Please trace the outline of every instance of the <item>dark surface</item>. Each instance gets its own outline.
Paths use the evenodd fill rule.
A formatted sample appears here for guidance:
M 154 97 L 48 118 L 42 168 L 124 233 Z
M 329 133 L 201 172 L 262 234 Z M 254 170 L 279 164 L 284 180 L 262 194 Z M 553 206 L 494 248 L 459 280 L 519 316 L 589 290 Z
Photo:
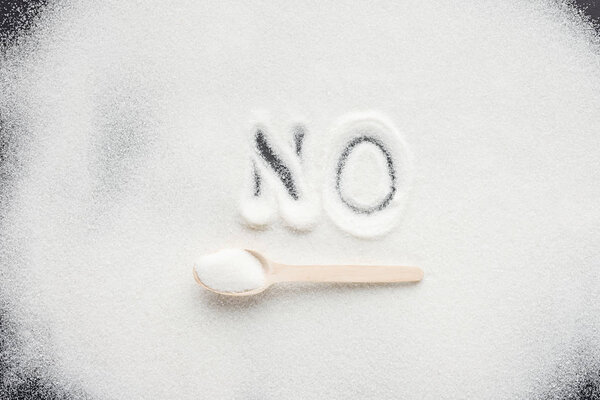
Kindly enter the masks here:
M 597 26 L 600 24 L 600 0 L 579 0 L 574 2 L 582 11 L 594 21 Z
M 55 387 L 41 376 L 36 376 L 35 371 L 21 371 L 10 369 L 7 357 L 7 339 L 14 336 L 9 322 L 0 310 L 0 400 L 66 400 L 73 397 L 68 393 Z M 8 45 L 31 27 L 36 17 L 44 8 L 50 0 L 0 0 L 0 40 L 4 45 Z M 578 400 L 600 400 L 600 371 L 585 371 L 569 386 L 571 390 L 560 397 L 553 395 L 547 395 L 549 400 L 559 399 Z M 594 22 L 596 26 L 600 26 L 600 0 L 579 0 L 573 2 Z M 4 163 L 6 159 L 5 154 L 8 137 L 2 126 L 2 118 L 0 114 L 0 163 Z M 5 379 L 10 373 L 12 385 L 7 385 Z M 77 397 L 82 398 L 82 393 L 77 390 Z M 16 375 L 20 379 L 13 379 Z M 4 186 L 0 186 L 1 191 Z M 549 388 L 548 393 L 552 392 Z
M 14 38 L 18 33 L 30 28 L 35 16 L 39 13 L 48 2 L 48 0 L 0 0 L 0 34 L 1 40 L 6 41 L 11 38 Z

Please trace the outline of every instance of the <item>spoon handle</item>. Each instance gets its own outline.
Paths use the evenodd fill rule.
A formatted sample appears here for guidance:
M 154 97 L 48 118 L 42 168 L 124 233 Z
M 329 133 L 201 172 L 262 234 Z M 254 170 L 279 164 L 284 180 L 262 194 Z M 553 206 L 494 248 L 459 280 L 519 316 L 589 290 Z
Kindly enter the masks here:
M 419 267 L 397 266 L 346 265 L 309 265 L 305 266 L 274 263 L 273 262 L 271 276 L 273 282 L 289 282 L 293 281 L 316 282 L 409 282 L 420 281 L 423 277 L 424 273 Z

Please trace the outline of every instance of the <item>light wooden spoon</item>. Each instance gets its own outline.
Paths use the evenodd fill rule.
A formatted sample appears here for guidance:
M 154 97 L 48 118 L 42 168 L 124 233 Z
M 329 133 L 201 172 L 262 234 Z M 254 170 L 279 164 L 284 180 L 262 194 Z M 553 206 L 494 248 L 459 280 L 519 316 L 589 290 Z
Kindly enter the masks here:
M 246 249 L 246 251 L 256 258 L 261 264 L 264 274 L 264 284 L 260 287 L 242 291 L 225 291 L 216 289 L 204 283 L 199 276 L 195 267 L 193 274 L 197 283 L 210 291 L 220 294 L 234 296 L 247 296 L 257 294 L 263 291 L 273 284 L 280 282 L 328 282 L 365 283 L 416 282 L 423 279 L 424 273 L 419 267 L 397 266 L 349 265 L 288 265 L 272 261 L 256 251 Z

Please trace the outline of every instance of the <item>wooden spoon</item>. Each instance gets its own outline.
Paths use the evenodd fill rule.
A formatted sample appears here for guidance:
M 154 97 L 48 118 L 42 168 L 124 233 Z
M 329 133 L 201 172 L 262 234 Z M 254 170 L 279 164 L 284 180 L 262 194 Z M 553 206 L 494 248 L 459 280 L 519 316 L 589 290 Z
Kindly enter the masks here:
M 256 251 L 246 249 L 246 251 L 256 258 L 262 266 L 264 274 L 264 284 L 260 287 L 242 291 L 225 291 L 212 288 L 203 282 L 194 267 L 194 277 L 197 283 L 210 291 L 224 295 L 239 296 L 253 295 L 262 292 L 274 283 L 283 282 L 367 282 L 379 283 L 396 282 L 414 282 L 422 280 L 424 273 L 419 267 L 397 266 L 349 265 L 288 265 L 272 261 Z

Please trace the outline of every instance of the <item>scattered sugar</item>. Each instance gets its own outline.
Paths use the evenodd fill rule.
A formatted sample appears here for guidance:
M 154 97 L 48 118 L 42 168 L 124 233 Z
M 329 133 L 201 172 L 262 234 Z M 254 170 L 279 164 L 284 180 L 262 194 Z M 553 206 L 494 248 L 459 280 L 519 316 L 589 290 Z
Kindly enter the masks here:
M 248 2 L 198 1 L 163 2 L 62 0 L 62 7 L 42 21 L 30 41 L 11 49 L 0 63 L 0 113 L 9 151 L 1 175 L 11 177 L 3 198 L 0 292 L 19 337 L 7 359 L 29 371 L 37 371 L 99 399 L 281 399 L 411 398 L 430 399 L 533 399 L 560 392 L 582 368 L 598 371 L 600 224 L 600 61 L 592 30 L 565 6 L 550 0 L 442 0 L 358 2 Z M 276 223 L 259 232 L 239 222 L 239 198 L 250 173 L 248 129 L 255 109 L 268 109 L 273 115 L 272 134 L 283 142 L 289 139 L 289 115 L 302 114 L 308 129 L 301 162 L 317 188 L 326 187 L 340 154 L 329 147 L 340 116 L 373 109 L 387 116 L 413 155 L 412 188 L 395 229 L 373 241 L 355 238 L 323 215 L 310 232 L 294 232 Z M 416 265 L 426 270 L 427 280 L 417 286 L 282 286 L 244 300 L 211 295 L 197 285 L 189 272 L 197 256 L 221 248 L 253 248 L 278 261 L 293 263 L 371 263 Z M 359 205 L 369 199 L 346 187 Z
M 245 250 L 237 249 L 224 249 L 215 253 L 202 256 L 197 262 L 195 266 L 195 270 L 202 283 L 211 288 L 223 292 L 245 292 L 263 287 L 265 283 L 265 278 L 262 264 L 257 258 Z

